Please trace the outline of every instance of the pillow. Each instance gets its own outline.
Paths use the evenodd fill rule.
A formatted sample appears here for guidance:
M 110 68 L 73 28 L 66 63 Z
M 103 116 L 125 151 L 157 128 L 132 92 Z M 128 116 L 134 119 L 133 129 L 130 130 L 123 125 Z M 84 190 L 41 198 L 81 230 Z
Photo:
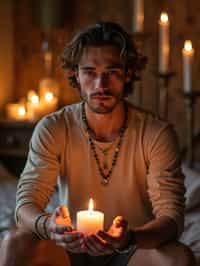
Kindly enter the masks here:
M 8 171 L 1 163 L 0 166 L 0 203 L 1 201 L 0 208 L 0 232 L 2 232 L 7 229 L 14 225 L 14 214 L 16 195 L 16 191 L 18 179 L 10 173 Z

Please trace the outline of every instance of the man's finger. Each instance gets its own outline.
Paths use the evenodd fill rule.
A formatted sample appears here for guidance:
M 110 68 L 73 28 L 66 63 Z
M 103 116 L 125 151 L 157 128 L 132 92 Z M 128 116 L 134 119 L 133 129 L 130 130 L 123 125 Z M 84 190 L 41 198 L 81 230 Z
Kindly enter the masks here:
M 114 240 L 114 238 L 106 232 L 101 230 L 100 229 L 97 233 L 98 237 L 99 236 L 106 241 L 112 244 L 112 243 Z
M 64 234 L 66 232 L 72 232 L 72 227 L 70 226 L 59 224 L 54 224 L 56 223 L 52 224 L 50 228 L 51 232 L 60 234 Z
M 112 246 L 104 240 L 99 237 L 100 236 L 95 235 L 91 235 L 87 237 L 86 237 L 84 242 L 88 248 L 89 249 L 94 253 L 97 254 L 101 255 L 104 254 L 108 254 L 112 252 L 113 250 Z
M 113 225 L 115 225 L 117 227 L 121 227 L 126 228 L 128 226 L 128 222 L 121 216 L 119 216 L 115 217 L 115 219 L 113 221 Z
M 70 218 L 70 214 L 68 208 L 66 206 L 62 205 L 59 207 L 60 215 L 63 216 L 65 218 Z
M 52 238 L 58 242 L 69 243 L 80 239 L 81 238 L 81 234 L 79 233 L 75 233 L 71 232 L 73 233 L 60 234 L 54 233 L 52 236 Z

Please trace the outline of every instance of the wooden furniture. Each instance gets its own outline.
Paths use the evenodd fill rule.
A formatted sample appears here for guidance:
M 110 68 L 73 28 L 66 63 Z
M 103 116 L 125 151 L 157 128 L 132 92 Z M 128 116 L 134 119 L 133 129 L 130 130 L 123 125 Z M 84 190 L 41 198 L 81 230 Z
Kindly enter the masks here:
M 33 132 L 34 126 L 35 128 L 35 123 L 20 121 L 16 121 L 0 120 L 0 162 L 2 162 L 14 175 L 19 176 L 24 167 L 26 159 L 28 152 L 29 142 Z

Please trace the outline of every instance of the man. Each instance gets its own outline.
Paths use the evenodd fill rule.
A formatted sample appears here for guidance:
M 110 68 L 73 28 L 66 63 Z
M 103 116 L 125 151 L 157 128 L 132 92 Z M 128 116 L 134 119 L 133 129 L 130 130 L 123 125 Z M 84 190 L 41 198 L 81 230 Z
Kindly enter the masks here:
M 132 90 L 131 84 L 136 78 L 143 67 L 145 60 L 137 51 L 128 34 L 118 24 L 107 22 L 97 24 L 86 29 L 76 36 L 66 47 L 63 54 L 63 67 L 67 69 L 72 85 L 79 89 L 82 99 L 81 103 L 68 106 L 57 112 L 49 115 L 39 122 L 32 137 L 27 163 L 19 181 L 17 196 L 16 218 L 18 230 L 10 234 L 1 246 L 3 261 L 1 265 L 35 265 L 33 259 L 40 253 L 40 264 L 57 265 L 166 265 L 194 265 L 193 257 L 189 249 L 176 241 L 183 230 L 184 200 L 184 187 L 183 176 L 180 169 L 180 161 L 175 134 L 171 127 L 165 122 L 159 120 L 147 112 L 142 111 L 128 103 L 125 98 Z M 105 213 L 105 230 L 100 230 L 95 234 L 87 235 L 76 230 L 76 212 L 85 209 L 90 196 L 94 199 L 98 209 Z M 47 214 L 44 210 L 57 183 L 58 178 L 61 205 L 51 214 Z M 53 260 L 51 256 L 47 255 L 48 249 L 60 253 L 60 259 Z M 30 246 L 30 255 L 26 262 L 22 258 L 26 245 Z M 37 241 L 38 238 L 43 239 L 50 239 L 53 241 Z M 58 249 L 54 243 L 63 248 Z

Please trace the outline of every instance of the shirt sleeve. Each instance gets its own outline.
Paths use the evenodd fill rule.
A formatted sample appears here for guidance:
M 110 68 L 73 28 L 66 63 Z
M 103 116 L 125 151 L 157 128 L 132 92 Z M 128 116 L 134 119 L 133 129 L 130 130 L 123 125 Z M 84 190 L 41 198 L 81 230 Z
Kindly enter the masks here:
M 60 160 L 61 154 L 60 150 L 62 145 L 61 140 L 59 137 L 59 128 L 55 120 L 50 117 L 45 117 L 38 123 L 33 133 L 30 143 L 28 156 L 25 167 L 20 177 L 17 189 L 16 201 L 15 218 L 17 223 L 18 219 L 17 214 L 20 207 L 26 204 L 34 204 L 44 210 L 51 197 L 54 192 L 57 182 L 57 178 L 60 173 Z
M 184 224 L 184 217 L 185 197 L 184 176 L 181 170 L 179 146 L 175 132 L 171 125 L 165 125 L 158 130 L 151 139 L 151 141 L 148 146 L 148 160 L 149 162 L 147 182 L 148 184 L 148 191 L 150 199 L 152 204 L 153 210 L 155 217 L 167 216 L 174 220 L 177 226 L 177 236 L 180 236 L 183 230 Z

